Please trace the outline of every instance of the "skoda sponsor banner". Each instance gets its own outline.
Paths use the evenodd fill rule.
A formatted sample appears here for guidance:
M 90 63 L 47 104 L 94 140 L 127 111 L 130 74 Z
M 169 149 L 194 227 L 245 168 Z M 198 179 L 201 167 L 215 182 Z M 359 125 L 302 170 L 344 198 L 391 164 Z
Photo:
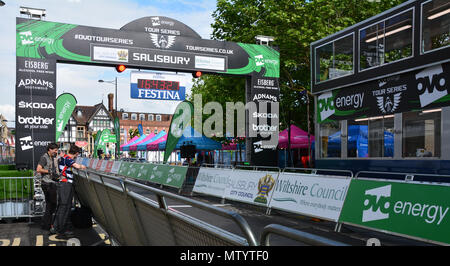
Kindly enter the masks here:
M 278 177 L 279 172 L 234 170 L 230 172 L 230 177 L 224 192 L 224 198 L 237 201 L 245 202 L 250 204 L 254 204 L 268 206 L 269 201 L 272 194 L 274 186 Z
M 341 222 L 354 224 L 376 229 L 433 241 L 450 244 L 450 196 L 450 186 L 418 183 L 390 182 L 357 179 L 353 179 L 351 183 L 339 221 Z
M 317 101 L 317 105 L 318 123 L 328 120 L 343 120 L 351 118 L 360 118 L 376 116 L 384 116 L 407 111 L 442 107 L 450 105 L 450 63 L 439 64 L 415 71 L 388 77 L 345 88 L 323 93 L 318 96 Z
M 232 175 L 233 170 L 229 169 L 225 169 L 205 168 L 201 167 L 199 171 L 194 185 L 193 192 L 210 195 L 222 198 L 224 197 L 226 187 L 229 183 L 230 176 Z
M 131 74 L 131 80 L 130 84 L 131 88 L 131 98 L 139 99 L 160 100 L 168 100 L 181 101 L 185 100 L 186 85 L 186 81 L 184 76 L 173 74 L 152 73 L 146 72 L 137 72 L 133 71 Z
M 295 173 L 281 173 L 274 186 L 273 193 L 269 207 L 288 211 L 321 218 L 334 221 L 338 221 L 339 217 L 350 182 L 349 178 L 318 176 Z

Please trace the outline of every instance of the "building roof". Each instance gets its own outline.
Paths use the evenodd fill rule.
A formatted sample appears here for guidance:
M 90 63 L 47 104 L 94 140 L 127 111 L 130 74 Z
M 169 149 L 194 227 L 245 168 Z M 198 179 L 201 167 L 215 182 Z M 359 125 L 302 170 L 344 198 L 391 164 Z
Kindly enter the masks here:
M 77 124 L 87 125 L 92 119 L 92 117 L 96 114 L 99 109 L 103 107 L 107 112 L 111 117 L 111 115 L 107 110 L 103 103 L 100 103 L 93 106 L 89 106 L 77 105 L 74 110 L 72 114 L 73 118 L 76 120 Z M 79 111 L 81 111 L 81 116 L 78 115 Z

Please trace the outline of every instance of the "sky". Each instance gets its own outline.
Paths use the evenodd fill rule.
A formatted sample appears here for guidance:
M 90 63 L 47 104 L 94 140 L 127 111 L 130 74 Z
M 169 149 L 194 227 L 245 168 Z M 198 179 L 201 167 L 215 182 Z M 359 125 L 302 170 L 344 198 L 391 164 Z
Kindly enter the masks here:
M 6 6 L 0 7 L 0 34 L 1 38 L 0 55 L 1 59 L 0 64 L 0 114 L 4 115 L 8 121 L 8 126 L 14 127 L 15 113 L 15 80 L 16 76 L 15 69 L 16 62 L 15 55 L 15 31 L 16 17 L 21 17 L 19 10 L 20 6 L 46 9 L 46 16 L 44 20 L 49 21 L 104 28 L 117 29 L 138 18 L 149 16 L 164 16 L 178 20 L 195 30 L 203 39 L 210 39 L 212 32 L 211 25 L 213 21 L 212 14 L 216 7 L 216 0 L 3 0 Z M 112 81 L 118 77 L 118 108 L 127 111 L 157 113 L 173 113 L 178 102 L 134 99 L 130 99 L 130 69 L 118 74 L 113 67 L 101 67 L 65 64 L 57 64 L 57 96 L 65 92 L 72 93 L 76 98 L 79 105 L 93 105 L 103 102 L 107 108 L 107 93 L 114 93 L 114 84 L 104 83 L 99 83 L 98 80 Z M 192 77 L 190 73 L 183 76 L 187 86 L 187 94 L 189 94 L 192 83 Z

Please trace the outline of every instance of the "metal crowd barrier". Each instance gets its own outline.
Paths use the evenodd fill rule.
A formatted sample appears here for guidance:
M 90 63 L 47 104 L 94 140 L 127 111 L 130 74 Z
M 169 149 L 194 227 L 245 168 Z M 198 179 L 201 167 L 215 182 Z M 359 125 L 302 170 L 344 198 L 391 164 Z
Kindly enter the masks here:
M 0 219 L 9 218 L 35 217 L 42 215 L 44 207 L 44 196 L 40 189 L 40 184 L 36 182 L 35 177 L 0 177 Z
M 261 238 L 260 243 L 261 246 L 270 246 L 270 235 L 273 234 L 281 236 L 300 242 L 304 243 L 308 245 L 319 246 L 349 246 L 347 244 L 316 235 L 305 232 L 277 224 L 271 224 L 264 227 L 264 228 L 261 234 Z
M 75 186 L 78 198 L 83 205 L 90 207 L 94 218 L 110 235 L 116 241 L 122 245 L 208 245 L 212 246 L 221 245 L 256 246 L 256 240 L 248 224 L 239 214 L 174 194 L 140 184 L 136 182 L 113 176 L 88 170 L 89 171 L 75 171 L 77 176 Z M 199 208 L 206 211 L 232 220 L 241 230 L 245 238 L 237 235 L 167 207 L 166 198 L 170 198 Z M 130 190 L 132 186 L 156 195 L 157 202 Z
M 363 178 L 384 179 L 388 179 L 407 181 L 425 182 L 446 183 L 450 183 L 450 175 L 431 174 L 421 173 L 414 173 L 392 172 L 388 172 L 366 171 L 358 171 L 354 178 Z

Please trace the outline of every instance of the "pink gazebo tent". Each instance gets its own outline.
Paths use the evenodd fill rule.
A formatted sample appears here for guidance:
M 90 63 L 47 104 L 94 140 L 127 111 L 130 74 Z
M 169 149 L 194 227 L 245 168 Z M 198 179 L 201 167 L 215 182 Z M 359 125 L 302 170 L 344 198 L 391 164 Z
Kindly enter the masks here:
M 139 137 L 140 136 L 136 136 L 131 139 L 131 140 L 124 144 L 120 145 L 120 149 L 121 151 L 123 147 L 132 143 L 138 139 Z
M 306 132 L 294 125 L 291 125 L 291 148 L 308 148 L 308 144 L 309 144 L 310 145 L 315 140 L 314 136 L 310 134 L 310 138 L 309 143 L 308 142 L 308 133 Z M 279 142 L 278 147 L 281 148 L 287 148 L 288 146 L 288 129 L 286 129 L 280 133 L 279 134 Z
M 154 137 L 156 135 L 153 133 L 151 133 L 148 135 L 143 139 L 142 140 L 132 144 L 129 146 L 129 150 L 132 151 L 136 151 L 137 149 L 137 145 L 138 145 L 147 141 Z
M 167 141 L 167 138 L 168 134 L 165 134 L 165 135 L 158 139 L 152 142 L 147 144 L 147 151 L 154 151 L 159 150 L 159 143 L 166 141 Z

